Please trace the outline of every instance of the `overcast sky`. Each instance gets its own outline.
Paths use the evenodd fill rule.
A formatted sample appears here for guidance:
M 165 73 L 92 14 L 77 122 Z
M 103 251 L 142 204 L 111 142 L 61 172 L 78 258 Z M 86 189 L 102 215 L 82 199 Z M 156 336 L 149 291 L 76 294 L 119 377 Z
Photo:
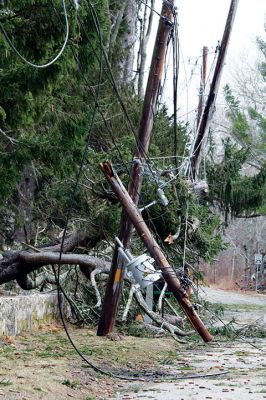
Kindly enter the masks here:
M 196 59 L 200 56 L 203 46 L 207 46 L 210 52 L 208 60 L 209 67 L 211 65 L 214 57 L 213 53 L 218 42 L 222 37 L 227 16 L 231 0 L 176 0 L 176 5 L 178 10 L 179 30 L 180 46 L 181 50 L 180 65 L 179 90 L 179 102 L 181 114 L 191 110 L 196 106 L 200 76 L 200 66 L 194 66 Z M 266 40 L 264 28 L 266 9 L 266 4 L 265 0 L 239 0 L 235 21 L 231 37 L 223 75 L 222 85 L 230 79 L 230 71 L 233 71 L 239 63 L 239 59 L 244 56 L 252 62 L 256 58 L 255 41 L 257 36 L 260 36 Z M 171 101 L 170 91 L 171 84 L 165 94 L 164 99 L 167 103 Z M 160 0 L 156 0 L 156 9 L 160 11 L 162 2 Z M 169 82 L 171 82 L 171 71 L 169 71 Z M 201 64 L 201 58 L 199 58 L 197 63 Z M 154 28 L 155 33 L 158 28 Z

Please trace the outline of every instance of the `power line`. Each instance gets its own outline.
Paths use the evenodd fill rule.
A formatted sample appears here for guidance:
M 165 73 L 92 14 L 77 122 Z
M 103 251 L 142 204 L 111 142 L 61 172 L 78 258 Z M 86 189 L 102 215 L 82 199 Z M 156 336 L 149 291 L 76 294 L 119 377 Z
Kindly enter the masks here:
M 179 48 L 179 44 L 178 25 L 176 12 L 175 9 L 173 15 L 174 19 L 174 23 L 172 33 L 173 58 L 173 96 L 174 118 L 174 144 L 173 155 L 175 156 L 174 160 L 176 168 L 178 168 L 176 155 L 177 157 L 177 89 L 178 85 L 179 69 L 179 63 L 180 59 L 179 54 L 180 53 Z
M 147 6 L 151 11 L 159 16 L 159 17 L 168 21 L 168 20 L 165 16 L 161 14 L 156 10 L 152 7 L 147 4 L 147 1 L 140 0 L 140 3 L 144 4 L 146 8 Z M 164 2 L 167 3 L 170 5 L 172 4 L 167 1 Z
M 59 307 L 63 325 L 66 333 L 70 342 L 77 352 L 82 358 L 85 362 L 89 364 L 92 368 L 99 372 L 122 379 L 131 380 L 139 380 L 139 377 L 133 378 L 126 376 L 119 376 L 104 370 L 96 366 L 87 359 L 79 350 L 76 346 L 71 337 L 67 329 L 63 314 L 61 300 L 60 292 L 61 290 L 66 297 L 66 294 L 60 284 L 60 265 L 63 251 L 63 247 L 66 235 L 66 232 L 73 208 L 74 200 L 83 170 L 85 162 L 87 158 L 91 136 L 92 130 L 94 123 L 97 109 L 99 105 L 100 87 L 102 76 L 103 65 L 102 64 L 103 54 L 104 56 L 102 41 L 101 44 L 101 50 L 99 79 L 97 87 L 97 93 L 95 97 L 94 107 L 91 120 L 89 129 L 88 138 L 80 165 L 75 184 L 72 190 L 69 203 L 63 234 L 59 256 L 59 265 L 57 273 L 55 272 L 57 280 L 58 299 Z M 37 66 L 40 67 L 44 68 L 44 66 Z M 127 111 L 126 109 L 123 111 Z
M 86 85 L 87 92 L 92 96 L 94 101 L 98 108 L 98 113 L 99 113 L 106 128 L 111 137 L 113 143 L 118 153 L 121 160 L 124 165 L 128 175 L 130 176 L 130 172 L 126 164 L 123 159 L 123 156 L 117 143 L 116 142 L 115 137 L 111 129 L 108 124 L 103 112 L 100 107 L 99 101 L 96 97 L 94 91 L 89 87 L 91 86 L 85 74 L 84 70 L 76 53 L 75 48 L 71 41 L 69 43 L 74 58 L 77 64 L 80 74 Z M 101 52 L 101 56 L 100 59 L 97 53 L 95 49 L 92 44 L 86 30 L 83 25 L 79 17 L 78 16 L 78 20 L 93 51 L 99 64 L 103 63 L 102 55 L 103 53 Z M 53 6 L 59 20 L 61 24 L 63 24 L 59 14 L 54 6 L 54 1 L 50 0 Z M 72 0 L 71 1 L 74 7 L 75 3 L 74 4 Z M 103 47 L 101 47 L 101 51 L 102 51 Z
M 102 35 L 100 25 L 97 14 L 91 2 L 87 0 L 90 8 L 97 34 L 99 38 L 100 44 L 102 48 L 105 60 L 110 76 L 110 82 L 116 94 L 118 100 L 128 123 L 131 131 L 135 137 L 136 145 L 141 155 L 144 159 L 146 161 L 147 165 L 150 170 L 151 174 L 153 174 L 155 183 L 157 183 L 157 179 L 156 176 L 152 170 L 149 163 L 149 157 L 142 144 L 138 137 L 131 119 L 128 113 L 127 109 L 119 91 L 118 87 L 116 83 L 110 63 L 103 44 Z M 86 34 L 86 29 L 85 32 Z
M 55 57 L 50 61 L 48 63 L 39 65 L 31 62 L 24 57 L 17 49 L 9 37 L 2 23 L 0 23 L 0 29 L 9 45 L 21 60 L 25 63 L 31 67 L 39 69 L 43 69 L 48 67 L 55 63 L 60 57 L 64 51 L 69 37 L 69 25 L 67 13 L 66 9 L 65 0 L 62 0 L 62 3 L 65 20 L 65 30 L 66 28 L 65 39 L 63 45 L 61 49 Z
M 95 100 L 94 109 L 89 130 L 88 138 L 87 142 L 80 165 L 75 184 L 72 191 L 70 198 L 63 234 L 59 255 L 58 272 L 54 271 L 56 279 L 57 285 L 58 300 L 60 315 L 64 329 L 68 338 L 70 343 L 73 347 L 79 356 L 91 367 L 95 370 L 103 374 L 111 376 L 119 379 L 128 380 L 141 380 L 141 377 L 134 377 L 118 375 L 102 369 L 97 366 L 86 358 L 82 353 L 77 347 L 74 342 L 67 328 L 64 317 L 62 307 L 60 292 L 62 292 L 67 299 L 66 294 L 62 288 L 60 284 L 60 271 L 61 267 L 60 264 L 62 257 L 64 242 L 66 237 L 66 233 L 69 221 L 73 208 L 74 200 L 81 176 L 86 158 L 87 158 L 92 129 L 94 122 L 99 101 L 100 88 L 100 84 L 102 79 L 102 65 L 103 47 L 101 42 L 101 61 L 100 68 L 99 79 L 97 87 L 97 94 Z

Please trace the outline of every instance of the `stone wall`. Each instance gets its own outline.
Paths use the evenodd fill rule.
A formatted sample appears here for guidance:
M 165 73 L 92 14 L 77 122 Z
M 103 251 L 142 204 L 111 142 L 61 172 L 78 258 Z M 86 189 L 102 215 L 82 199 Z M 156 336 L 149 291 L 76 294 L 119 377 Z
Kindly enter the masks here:
M 59 320 L 58 300 L 56 291 L 52 293 L 44 293 L 22 294 L 11 296 L 0 296 L 0 335 L 6 335 L 13 336 L 21 334 L 22 332 L 34 330 L 41 324 L 48 324 Z M 64 310 L 65 312 L 65 305 Z

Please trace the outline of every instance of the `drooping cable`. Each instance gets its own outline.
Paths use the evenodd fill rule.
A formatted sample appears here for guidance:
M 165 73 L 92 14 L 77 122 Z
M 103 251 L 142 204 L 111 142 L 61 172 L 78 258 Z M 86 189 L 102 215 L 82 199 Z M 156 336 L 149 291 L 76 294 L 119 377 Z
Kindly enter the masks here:
M 194 137 L 190 147 L 190 153 L 185 167 L 184 172 L 186 175 L 190 175 L 192 177 L 193 173 L 192 175 L 191 163 L 194 156 L 202 144 L 205 139 L 204 135 L 201 140 L 198 144 L 196 148 L 194 148 L 196 143 L 202 118 L 203 118 L 204 112 L 202 112 L 197 128 L 195 131 Z M 203 95 L 204 102 L 203 107 L 205 107 L 205 91 L 208 84 L 212 77 L 218 55 L 220 49 L 219 45 L 219 41 L 215 51 L 213 60 L 206 82 L 204 90 Z M 210 116 L 209 119 L 211 118 Z
M 127 375 L 123 376 L 114 374 L 111 372 L 102 370 L 102 369 L 96 366 L 87 359 L 77 348 L 74 343 L 70 336 L 66 326 L 65 322 L 63 322 L 67 335 L 71 343 L 77 352 L 82 358 L 85 362 L 97 371 L 116 378 L 127 380 L 144 380 L 139 376 L 131 377 Z M 70 218 L 73 207 L 74 199 L 75 195 L 80 179 L 80 178 L 84 164 L 83 160 L 87 158 L 86 150 L 88 150 L 88 146 L 85 150 L 86 157 L 84 157 L 80 166 L 79 172 L 77 176 L 77 180 L 72 193 L 70 201 L 70 205 L 68 209 L 67 217 L 60 250 L 60 257 L 62 257 L 63 247 L 64 242 L 66 234 L 67 225 Z M 58 289 L 58 295 L 60 298 L 60 267 L 61 261 L 59 257 L 59 266 L 57 275 Z M 62 321 L 64 321 L 64 315 L 63 317 L 62 306 L 60 312 L 62 317 Z M 182 379 L 182 377 L 172 377 L 169 379 Z M 99 102 L 95 101 L 95 111 Z M 98 94 L 100 89 L 100 84 L 98 84 Z M 90 127 L 90 133 L 91 133 L 92 124 Z M 93 119 L 94 121 L 95 116 L 94 114 Z M 59 298 L 59 304 L 61 304 Z M 183 378 L 187 378 L 184 375 Z
M 113 73 L 106 51 L 103 44 L 102 34 L 98 16 L 95 10 L 93 5 L 90 0 L 87 0 L 88 4 L 90 8 L 94 24 L 99 38 L 100 44 L 102 48 L 105 60 L 110 76 L 110 81 L 119 102 L 128 123 L 131 131 L 134 135 L 137 147 L 142 157 L 145 161 L 151 173 L 154 177 L 155 184 L 158 184 L 156 175 L 150 166 L 149 157 L 143 145 L 139 139 L 136 132 L 132 121 L 128 113 L 127 108 L 122 98 L 115 79 Z
M 74 204 L 76 194 L 80 181 L 84 167 L 88 154 L 90 143 L 91 138 L 92 130 L 94 123 L 99 102 L 100 92 L 103 70 L 102 55 L 102 51 L 101 51 L 98 82 L 97 87 L 97 91 L 92 114 L 90 125 L 88 131 L 87 141 L 85 147 L 82 158 L 73 188 L 71 193 L 64 227 L 63 232 L 59 255 L 58 262 L 58 269 L 56 272 L 53 266 L 53 268 L 57 284 L 57 288 L 59 311 L 61 320 L 66 334 L 71 344 L 79 356 L 93 369 L 98 372 L 105 373 L 105 372 L 88 360 L 81 352 L 77 347 L 72 339 L 67 327 L 63 313 L 61 297 L 61 291 L 65 297 L 67 297 L 65 292 L 61 286 L 60 281 L 61 262 L 62 258 L 64 244 L 66 237 L 67 230 L 69 222 L 72 212 Z M 111 375 L 111 373 L 106 372 L 107 375 Z
M 101 117 L 105 127 L 107 130 L 112 140 L 113 144 L 116 149 L 128 175 L 130 177 L 130 172 L 124 160 L 123 161 L 123 156 L 119 147 L 116 141 L 115 136 L 108 124 L 105 116 L 102 110 L 101 110 L 99 102 L 97 98 L 97 93 L 95 96 L 94 90 L 90 89 L 91 84 L 89 82 L 82 65 L 76 53 L 76 49 L 70 40 L 69 44 L 74 58 L 77 64 L 79 72 L 86 85 L 85 86 L 87 91 L 93 99 L 98 108 L 97 112 L 99 113 Z M 96 58 L 100 65 L 103 62 L 102 57 L 103 56 L 99 57 L 91 43 L 89 44 L 95 53 Z M 63 23 L 56 9 L 54 4 L 54 0 L 49 0 L 53 6 L 55 12 L 62 26 Z M 79 17 L 78 16 L 78 20 L 83 29 L 87 39 L 90 41 L 87 32 L 84 27 Z M 70 0 L 72 4 L 75 8 L 75 4 L 74 0 Z
M 174 21 L 172 33 L 172 37 L 173 57 L 173 111 L 174 121 L 173 125 L 174 133 L 174 149 L 173 147 L 174 163 L 177 169 L 178 168 L 177 155 L 177 92 L 179 72 L 179 42 L 178 29 L 177 14 L 175 9 L 174 12 Z
M 61 259 L 62 261 L 63 248 L 66 236 L 68 225 L 70 219 L 74 204 L 75 196 L 79 185 L 85 162 L 87 158 L 89 147 L 92 130 L 94 123 L 97 109 L 99 101 L 100 91 L 100 85 L 102 78 L 103 67 L 102 62 L 103 54 L 101 49 L 101 55 L 100 60 L 101 60 L 99 72 L 99 78 L 97 88 L 97 93 L 90 125 L 89 129 L 87 142 L 84 151 L 75 183 L 73 187 L 70 199 L 61 243 L 58 262 L 58 269 L 56 272 L 53 266 L 53 268 L 57 284 L 57 288 L 59 311 L 63 326 L 66 334 L 70 343 L 80 357 L 92 368 L 96 371 L 109 376 L 120 379 L 133 381 L 140 380 L 144 380 L 143 378 L 134 376 L 124 375 L 126 376 L 115 374 L 106 370 L 104 370 L 97 366 L 85 357 L 75 344 L 67 328 L 63 312 L 62 304 L 61 299 L 61 291 L 66 298 L 68 298 L 63 288 L 61 286 L 60 281 Z
M 61 49 L 58 53 L 52 60 L 45 64 L 36 64 L 31 62 L 24 57 L 15 46 L 12 41 L 9 37 L 2 23 L 0 23 L 0 29 L 9 45 L 21 60 L 25 63 L 31 67 L 39 69 L 43 69 L 48 67 L 55 63 L 61 56 L 64 51 L 68 41 L 69 35 L 69 25 L 67 13 L 66 8 L 65 0 L 61 0 L 62 2 L 63 9 L 65 20 L 65 39 Z

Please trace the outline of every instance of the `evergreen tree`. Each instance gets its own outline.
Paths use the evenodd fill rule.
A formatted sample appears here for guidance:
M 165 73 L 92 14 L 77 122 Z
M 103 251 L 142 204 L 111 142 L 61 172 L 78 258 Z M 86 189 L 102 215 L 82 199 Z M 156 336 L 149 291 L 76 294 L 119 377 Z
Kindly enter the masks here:
M 208 178 L 211 189 L 210 193 L 212 201 L 224 211 L 226 218 L 230 215 L 233 217 L 265 214 L 266 206 L 265 198 L 266 192 L 266 119 L 264 106 L 260 107 L 258 99 L 254 92 L 248 96 L 245 90 L 244 97 L 236 97 L 229 85 L 226 85 L 224 89 L 225 98 L 228 106 L 227 115 L 231 123 L 230 137 L 224 141 L 224 155 L 223 160 L 220 164 L 209 163 L 208 170 Z M 260 88 L 265 87 L 265 74 L 266 44 L 259 38 L 257 42 L 261 53 L 262 59 L 257 68 L 257 81 Z M 249 176 L 243 176 L 243 165 L 249 166 L 250 171 Z

